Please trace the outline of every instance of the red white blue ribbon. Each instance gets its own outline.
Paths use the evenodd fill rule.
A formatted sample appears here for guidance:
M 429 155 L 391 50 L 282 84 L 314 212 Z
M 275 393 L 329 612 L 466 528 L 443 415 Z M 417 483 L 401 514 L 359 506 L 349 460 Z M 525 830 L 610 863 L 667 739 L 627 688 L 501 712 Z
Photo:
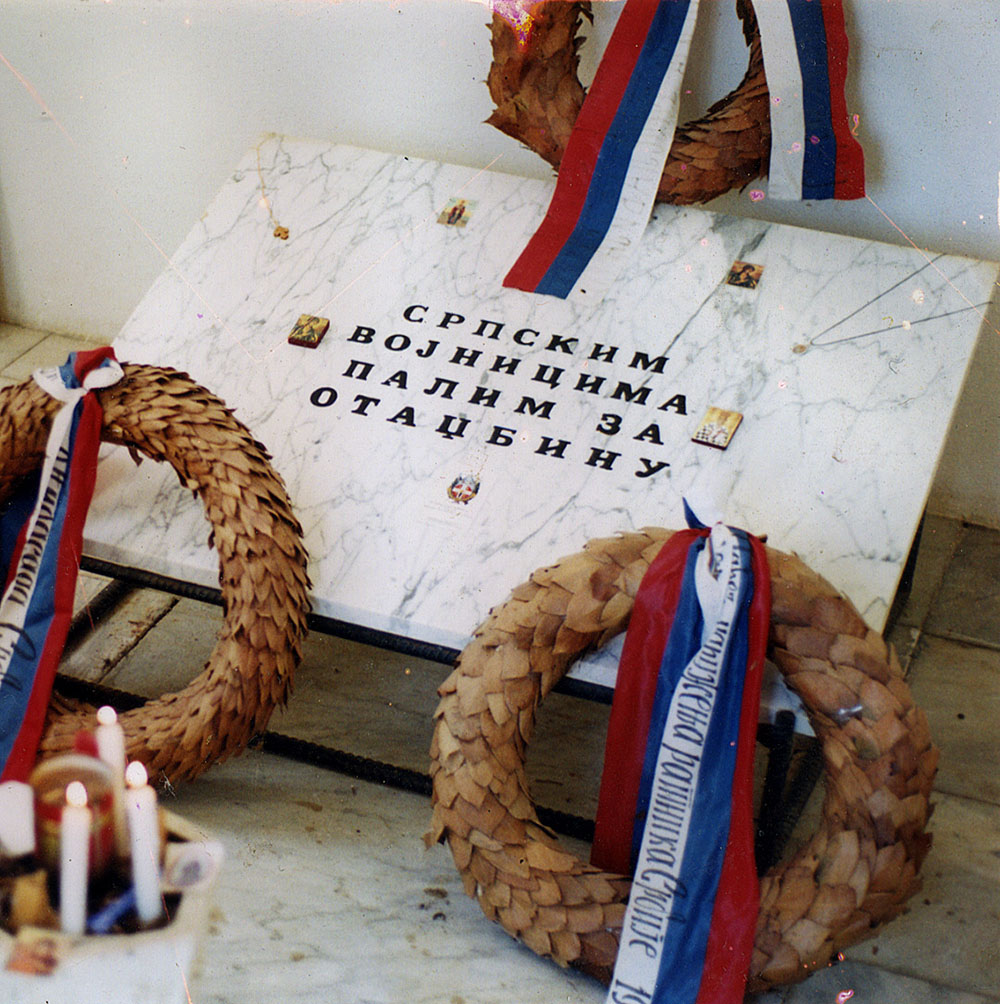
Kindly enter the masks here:
M 53 419 L 42 467 L 36 484 L 9 500 L 0 519 L 0 558 L 8 572 L 0 606 L 0 780 L 25 780 L 34 763 L 54 678 L 71 619 L 75 586 L 82 550 L 83 529 L 94 486 L 102 416 L 99 403 L 90 390 L 115 384 L 123 375 L 111 348 L 71 354 L 62 367 L 36 371 L 33 378 L 43 389 L 64 403 Z
M 682 83 L 699 0 L 626 0 L 564 152 L 553 196 L 544 219 L 504 279 L 503 286 L 565 298 L 569 295 L 603 296 L 620 274 L 647 225 L 676 127 Z M 769 194 L 773 198 L 814 199 L 864 197 L 863 154 L 849 127 L 844 92 L 848 46 L 841 0 L 755 0 L 771 103 L 772 139 Z
M 772 135 L 768 187 L 768 197 L 782 199 L 855 199 L 865 197 L 864 154 L 849 125 L 845 94 L 848 48 L 842 0 L 758 0 L 753 4 L 760 32 L 769 96 Z
M 639 590 L 625 642 L 612 711 L 592 856 L 596 866 L 634 876 L 608 1000 L 680 1004 L 736 1004 L 743 999 L 758 907 L 758 888 L 753 849 L 752 796 L 753 755 L 770 610 L 769 578 L 763 546 L 753 537 L 720 525 L 675 533 L 653 562 Z
M 697 0 L 627 0 L 574 126 L 561 163 L 556 188 L 544 220 L 504 280 L 507 287 L 565 297 L 573 290 L 598 294 L 612 284 L 648 222 L 677 121 L 681 84 L 697 10 Z

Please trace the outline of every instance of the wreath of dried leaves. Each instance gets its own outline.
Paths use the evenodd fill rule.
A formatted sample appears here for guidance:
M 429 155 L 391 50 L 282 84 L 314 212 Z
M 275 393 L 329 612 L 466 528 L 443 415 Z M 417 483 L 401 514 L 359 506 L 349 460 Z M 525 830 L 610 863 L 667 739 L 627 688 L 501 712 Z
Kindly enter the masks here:
M 672 531 L 649 529 L 588 543 L 585 550 L 538 571 L 489 615 L 441 688 L 431 749 L 433 816 L 426 842 L 447 841 L 468 892 L 488 916 L 540 955 L 583 969 L 607 983 L 613 970 L 630 878 L 598 870 L 562 847 L 554 834 L 539 823 L 528 785 L 525 757 L 539 704 L 582 652 L 602 645 L 626 627 L 640 580 Z M 768 549 L 773 591 L 769 654 L 803 702 L 823 749 L 826 786 L 820 826 L 805 845 L 763 877 L 748 991 L 797 981 L 899 913 L 919 886 L 919 870 L 929 846 L 930 793 L 938 757 L 923 712 L 915 705 L 894 651 L 866 624 L 848 600 L 794 556 Z
M 491 22 L 493 60 L 487 82 L 496 109 L 487 122 L 519 141 L 558 168 L 586 92 L 578 77 L 582 19 L 591 19 L 591 3 L 550 0 L 530 7 L 531 27 L 525 39 L 519 39 L 517 27 L 496 11 Z M 746 74 L 734 90 L 709 108 L 705 115 L 677 128 L 658 189 L 657 201 L 675 204 L 701 204 L 768 173 L 771 136 L 769 98 L 759 33 L 750 0 L 737 0 L 736 5 L 750 53 Z
M 274 707 L 286 701 L 300 657 L 310 607 L 303 535 L 281 479 L 272 468 L 266 451 L 220 400 L 181 371 L 126 363 L 122 381 L 98 392 L 104 412 L 101 440 L 126 446 L 134 454 L 171 464 L 181 483 L 202 500 L 211 529 L 209 543 L 217 548 L 225 619 L 212 654 L 202 672 L 184 690 L 163 696 L 121 715 L 129 757 L 144 761 L 152 777 L 174 781 L 193 779 L 213 764 L 241 751 L 265 726 Z M 0 505 L 23 478 L 41 467 L 51 419 L 61 405 L 31 380 L 0 390 Z M 51 701 L 39 754 L 44 756 L 71 748 L 77 730 L 94 719 L 92 707 L 56 696 Z

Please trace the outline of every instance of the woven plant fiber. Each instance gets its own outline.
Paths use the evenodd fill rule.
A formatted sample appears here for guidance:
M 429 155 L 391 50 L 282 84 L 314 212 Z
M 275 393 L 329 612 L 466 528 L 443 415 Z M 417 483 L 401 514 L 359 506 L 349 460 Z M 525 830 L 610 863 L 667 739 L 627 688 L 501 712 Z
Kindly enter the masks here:
M 124 378 L 112 387 L 96 391 L 103 408 L 102 441 L 127 446 L 137 461 L 143 456 L 172 465 L 181 483 L 201 499 L 211 530 L 208 541 L 218 551 L 225 618 L 217 642 L 203 671 L 184 690 L 163 696 L 121 715 L 129 758 L 143 761 L 153 779 L 173 782 L 195 778 L 213 764 L 241 751 L 264 728 L 274 708 L 286 701 L 300 657 L 310 605 L 302 532 L 281 479 L 272 468 L 268 453 L 220 400 L 183 373 L 167 368 L 124 364 Z M 41 466 L 51 419 L 61 405 L 31 380 L 0 390 L 0 505 L 20 481 Z M 93 727 L 93 707 L 53 697 L 40 747 L 40 757 L 70 749 L 78 729 Z
M 485 914 L 537 953 L 610 981 L 630 885 L 629 877 L 601 871 L 570 852 L 538 821 L 528 784 L 525 761 L 537 707 L 577 657 L 625 630 L 642 577 L 673 531 L 648 529 L 590 542 L 583 551 L 537 571 L 487 617 L 441 687 L 431 749 L 432 823 L 426 841 L 447 841 L 468 894 L 476 899 Z M 748 990 L 754 992 L 800 980 L 898 914 L 919 886 L 919 871 L 929 846 L 930 793 L 938 759 L 923 712 L 915 705 L 894 651 L 865 623 L 850 602 L 794 556 L 768 549 L 772 586 L 769 656 L 801 698 L 823 749 L 826 793 L 819 827 L 805 845 L 763 876 Z
M 487 121 L 558 167 L 586 93 L 578 77 L 583 17 L 591 18 L 591 3 L 551 0 L 530 7 L 531 26 L 522 41 L 515 25 L 495 11 L 491 24 L 493 58 L 487 82 L 496 109 Z M 768 173 L 771 135 L 769 96 L 757 23 L 749 0 L 737 0 L 736 5 L 749 49 L 749 65 L 739 85 L 698 118 L 677 127 L 658 188 L 657 201 L 680 205 L 705 203 Z

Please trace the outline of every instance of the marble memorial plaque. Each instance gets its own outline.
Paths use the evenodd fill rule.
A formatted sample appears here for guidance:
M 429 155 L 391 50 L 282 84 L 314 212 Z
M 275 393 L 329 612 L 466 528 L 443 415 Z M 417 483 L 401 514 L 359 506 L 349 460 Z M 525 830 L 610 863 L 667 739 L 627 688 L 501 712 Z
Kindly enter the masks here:
M 600 301 L 578 290 L 567 301 L 502 288 L 502 278 L 545 212 L 550 183 L 323 143 L 268 138 L 245 157 L 124 327 L 115 344 L 120 359 L 181 368 L 225 399 L 274 456 L 304 526 L 318 613 L 423 641 L 461 647 L 488 611 L 535 568 L 581 548 L 587 539 L 649 525 L 683 526 L 682 497 L 712 501 L 724 518 L 803 558 L 851 598 L 874 628 L 882 627 L 920 517 L 952 411 L 996 276 L 996 265 L 691 209 L 658 207 L 627 275 Z M 106 446 L 85 541 L 88 555 L 216 586 L 217 565 L 203 514 L 169 469 L 146 462 L 137 470 L 125 451 Z M 710 407 L 743 415 L 727 450 L 708 449 L 692 439 Z M 288 336 L 303 315 L 331 320 L 324 339 L 312 349 L 289 344 Z M 753 263 L 754 282 L 731 284 L 733 263 Z M 289 232 L 276 240 L 273 219 Z

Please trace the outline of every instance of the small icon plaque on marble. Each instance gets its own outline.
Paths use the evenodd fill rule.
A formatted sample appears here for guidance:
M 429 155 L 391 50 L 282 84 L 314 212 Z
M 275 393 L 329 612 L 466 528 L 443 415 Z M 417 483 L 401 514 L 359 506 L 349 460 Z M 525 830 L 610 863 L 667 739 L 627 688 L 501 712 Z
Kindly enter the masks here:
M 692 437 L 692 441 L 698 443 L 722 450 L 727 448 L 743 418 L 741 413 L 713 407 L 708 409 L 704 417 Z
M 330 325 L 329 319 L 311 315 L 301 315 L 287 339 L 289 344 L 310 348 L 315 348 L 320 344 Z
M 456 502 L 467 504 L 476 496 L 480 487 L 480 480 L 473 474 L 463 474 L 455 478 L 448 487 L 448 497 Z
M 72 947 L 72 938 L 60 932 L 26 925 L 20 928 L 15 939 L 5 967 L 8 971 L 27 974 L 33 976 L 49 976 L 54 973 Z
M 476 205 L 475 201 L 462 198 L 451 198 L 437 218 L 438 223 L 450 226 L 465 227 Z
M 764 266 L 736 260 L 732 265 L 726 279 L 726 284 L 755 290 L 760 281 Z

